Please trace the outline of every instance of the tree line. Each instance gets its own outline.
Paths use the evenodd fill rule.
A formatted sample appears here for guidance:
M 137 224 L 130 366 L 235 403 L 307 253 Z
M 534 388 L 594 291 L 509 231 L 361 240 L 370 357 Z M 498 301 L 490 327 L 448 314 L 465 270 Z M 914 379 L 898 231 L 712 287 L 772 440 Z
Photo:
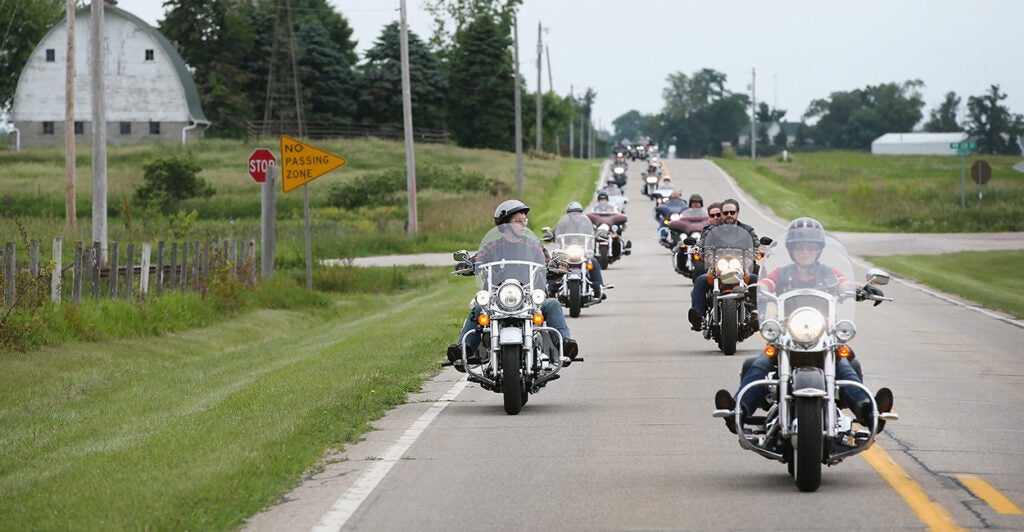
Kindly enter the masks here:
M 164 0 L 165 15 L 156 28 L 173 44 L 192 71 L 205 114 L 212 124 L 205 134 L 214 137 L 243 138 L 247 123 L 264 119 L 294 121 L 300 114 L 308 122 L 341 125 L 403 126 L 399 21 L 386 25 L 362 58 L 358 56 L 348 19 L 323 0 Z M 521 0 L 430 0 L 423 5 L 434 17 L 437 29 L 427 43 L 411 30 L 408 34 L 411 93 L 414 127 L 449 131 L 458 146 L 514 151 L 514 73 L 512 33 L 513 18 Z M 40 0 L 19 13 L 9 13 L 12 3 L 0 3 L 0 21 L 15 15 L 31 19 L 25 29 L 0 46 L 0 71 L 10 75 L 0 77 L 0 107 L 10 107 L 19 74 L 35 45 L 50 28 L 64 19 L 65 0 Z M 590 88 L 581 96 L 542 93 L 542 138 L 544 151 L 568 153 L 569 122 L 589 124 L 596 93 Z M 524 146 L 535 146 L 535 113 L 523 113 Z M 532 104 L 536 96 L 521 85 L 523 106 Z M 297 107 L 294 86 L 301 87 Z M 296 69 L 292 69 L 292 34 Z M 293 71 L 299 74 L 295 85 Z
M 785 149 L 794 150 L 826 149 L 845 150 L 870 150 L 871 142 L 887 132 L 914 132 L 924 117 L 922 110 L 925 105 L 920 90 L 925 86 L 921 80 L 908 80 L 831 93 L 827 98 L 813 100 L 799 121 L 793 140 L 782 129 L 772 138 L 768 138 L 768 125 L 783 122 L 788 111 L 771 108 L 762 101 L 755 114 L 757 126 L 755 136 L 759 154 L 770 155 Z M 733 93 L 725 88 L 726 74 L 705 68 L 689 76 L 680 72 L 668 75 L 663 93 L 664 107 L 660 113 L 644 115 L 634 110 L 621 115 L 613 121 L 617 138 L 651 137 L 661 145 L 675 145 L 677 155 L 692 157 L 723 154 L 723 142 L 737 147 L 740 137 L 748 137 L 750 130 L 750 98 L 747 94 Z M 929 118 L 919 129 L 925 132 L 964 132 L 977 142 L 979 153 L 1020 154 L 1024 123 L 1024 115 L 1012 113 L 1002 102 L 1007 98 L 998 85 L 992 85 L 984 94 L 967 97 L 967 116 L 959 116 L 961 97 L 950 91 L 941 105 L 931 112 Z

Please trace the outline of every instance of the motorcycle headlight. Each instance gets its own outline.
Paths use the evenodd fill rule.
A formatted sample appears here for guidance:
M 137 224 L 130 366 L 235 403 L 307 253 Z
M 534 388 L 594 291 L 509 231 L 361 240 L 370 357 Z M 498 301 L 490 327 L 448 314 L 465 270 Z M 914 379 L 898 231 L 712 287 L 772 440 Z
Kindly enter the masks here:
M 584 257 L 585 253 L 584 249 L 580 245 L 572 244 L 566 249 L 567 257 L 570 261 L 582 261 Z
M 653 184 L 657 183 L 657 177 L 652 176 L 646 178 L 646 182 L 649 184 Z
M 761 324 L 760 331 L 763 338 L 768 342 L 772 342 L 778 339 L 781 334 L 782 330 L 780 323 L 775 320 L 766 320 Z
M 670 218 L 671 221 L 676 221 L 680 219 L 681 218 L 681 214 L 679 213 L 672 213 L 669 218 Z
M 616 167 L 614 170 L 615 175 L 616 174 L 620 174 L 624 173 L 624 169 L 620 167 Z
M 798 309 L 792 313 L 787 321 L 787 330 L 791 337 L 799 344 L 806 346 L 810 346 L 816 344 L 824 332 L 826 325 L 825 317 L 818 310 L 808 307 Z
M 732 270 L 734 271 L 737 270 L 742 271 L 742 263 L 739 259 L 735 258 L 719 258 L 716 262 L 716 268 L 719 273 L 721 273 Z
M 500 287 L 497 295 L 498 299 L 498 305 L 503 309 L 508 311 L 517 309 L 522 306 L 525 295 L 522 287 L 514 283 L 507 283 Z
M 606 232 L 610 230 L 610 226 L 606 223 L 603 223 L 599 225 L 598 230 L 600 231 L 604 231 Z
M 539 307 L 542 303 L 543 304 L 547 297 L 545 291 L 540 289 L 535 289 L 532 293 L 531 297 L 534 304 Z
M 852 339 L 856 333 L 856 328 L 853 322 L 846 320 L 842 320 L 835 324 L 835 335 L 838 340 L 845 343 Z
M 490 291 L 482 290 L 478 291 L 475 297 L 476 304 L 482 308 L 486 307 L 490 304 L 491 298 Z

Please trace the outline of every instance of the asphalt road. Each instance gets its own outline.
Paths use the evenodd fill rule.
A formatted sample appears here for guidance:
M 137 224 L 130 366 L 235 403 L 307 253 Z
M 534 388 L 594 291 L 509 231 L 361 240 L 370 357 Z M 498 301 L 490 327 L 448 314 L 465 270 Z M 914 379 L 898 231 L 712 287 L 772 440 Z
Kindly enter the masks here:
M 888 425 L 870 462 L 862 454 L 823 471 L 822 487 L 812 494 L 798 492 L 784 466 L 741 449 L 722 421 L 711 417 L 713 393 L 719 388 L 736 389 L 741 362 L 761 349 L 757 335 L 741 343 L 735 357 L 724 356 L 685 323 L 691 282 L 672 271 L 669 252 L 655 243 L 652 204 L 638 192 L 638 164 L 634 164 L 625 191 L 630 197 L 628 238 L 633 240 L 634 252 L 605 271 L 606 282 L 616 284 L 605 303 L 587 309 L 569 324 L 586 360 L 563 370 L 564 376 L 534 396 L 517 417 L 504 414 L 501 397 L 465 381 L 462 375 L 449 368 L 377 423 L 365 440 L 329 458 L 322 471 L 312 474 L 279 504 L 249 521 L 249 530 L 345 529 L 350 530 L 567 530 L 704 529 L 880 529 L 946 527 L 1024 529 L 1024 516 L 990 503 L 969 489 L 975 477 L 1007 497 L 1011 509 L 1024 507 L 1024 452 L 1016 444 L 1024 438 L 1019 405 L 1024 396 L 1024 372 L 1020 364 L 1024 325 L 898 281 L 884 289 L 896 301 L 875 307 L 862 303 L 858 309 L 858 336 L 853 341 L 870 387 L 890 386 L 901 420 Z M 768 237 L 781 232 L 784 223 L 754 204 L 710 161 L 670 160 L 667 167 L 685 195 L 698 191 L 708 201 L 736 196 L 741 202 L 740 218 Z M 950 237 L 863 237 L 840 236 L 857 255 L 939 251 Z M 995 239 L 995 246 L 1021 248 L 1024 238 Z

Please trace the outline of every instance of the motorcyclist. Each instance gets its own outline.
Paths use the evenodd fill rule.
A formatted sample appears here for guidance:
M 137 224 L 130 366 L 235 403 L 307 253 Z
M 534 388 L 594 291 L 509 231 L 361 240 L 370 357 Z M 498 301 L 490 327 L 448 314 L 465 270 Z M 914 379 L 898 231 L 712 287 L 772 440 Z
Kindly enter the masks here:
M 663 203 L 655 207 L 655 219 L 659 222 L 658 233 L 659 241 L 668 242 L 670 237 L 670 231 L 664 221 L 669 218 L 672 214 L 682 213 L 688 206 L 686 201 L 682 199 L 680 190 L 673 190 L 667 200 Z
M 792 263 L 770 272 L 758 282 L 758 290 L 779 294 L 795 289 L 808 288 L 829 289 L 838 292 L 857 290 L 857 301 L 863 301 L 867 294 L 882 295 L 882 291 L 871 285 L 857 286 L 857 282 L 847 279 L 839 269 L 820 263 L 820 257 L 826 245 L 824 228 L 816 219 L 804 217 L 794 220 L 787 228 L 786 247 Z M 839 389 L 840 398 L 857 417 L 858 422 L 870 428 L 873 415 L 872 404 L 864 390 L 850 386 L 844 386 Z M 762 352 L 753 361 L 742 375 L 739 390 L 752 382 L 766 378 L 774 363 Z M 757 387 L 747 392 L 743 397 L 741 420 L 753 413 L 762 402 L 767 392 L 766 387 Z M 836 379 L 863 383 L 849 359 L 839 357 L 836 366 Z M 891 411 L 893 403 L 892 392 L 887 388 L 880 388 L 876 394 L 876 402 L 880 413 Z M 720 390 L 716 393 L 715 402 L 719 408 L 734 410 L 736 397 L 725 390 Z M 725 422 L 731 432 L 736 433 L 735 419 L 729 416 Z M 884 420 L 878 419 L 878 431 L 884 427 Z
M 498 205 L 494 213 L 494 222 L 501 232 L 503 237 L 487 243 L 467 262 L 457 264 L 456 271 L 468 275 L 472 275 L 475 264 L 485 264 L 502 260 L 528 260 L 542 264 L 547 262 L 546 250 L 539 240 L 535 239 L 528 233 L 526 216 L 530 209 L 526 204 L 518 200 L 507 200 Z M 578 355 L 578 344 L 572 337 L 560 304 L 556 299 L 548 298 L 541 304 L 541 310 L 548 325 L 557 330 L 563 338 L 563 365 L 568 366 Z M 457 342 L 465 336 L 470 360 L 478 359 L 477 351 L 480 343 L 480 336 L 477 330 L 477 318 L 481 309 L 475 302 L 459 334 Z M 459 372 L 466 372 L 462 365 L 462 349 L 458 342 L 448 345 L 446 353 L 448 359 Z M 535 285 L 544 287 L 544 281 L 540 280 Z
M 597 204 L 592 208 L 592 212 L 602 214 L 613 214 L 619 212 L 617 207 L 609 201 L 609 196 L 606 192 L 602 191 L 597 194 Z
M 689 201 L 689 208 L 703 208 L 704 201 L 701 195 L 695 193 L 690 196 Z
M 571 201 L 567 206 L 566 210 L 567 218 L 559 221 L 555 228 L 554 235 L 557 236 L 568 233 L 593 233 L 593 222 L 587 217 L 583 215 L 583 207 L 579 202 Z M 592 267 L 587 268 L 587 277 L 593 288 L 594 298 L 598 300 L 605 299 L 603 277 L 599 263 L 592 256 L 587 259 Z
M 706 272 L 694 279 L 694 287 L 691 293 L 691 308 L 688 313 L 688 317 L 692 330 L 701 331 L 703 323 L 703 317 L 707 304 L 707 294 L 709 287 Z M 743 228 L 751 234 L 752 246 L 755 250 L 761 245 L 753 227 L 738 221 L 739 210 L 738 201 L 732 198 L 721 201 L 722 222 L 717 225 L 733 224 Z M 707 234 L 715 227 L 710 224 L 702 233 L 701 238 L 697 245 L 703 249 Z M 758 278 L 756 274 L 750 274 L 750 285 L 756 284 Z

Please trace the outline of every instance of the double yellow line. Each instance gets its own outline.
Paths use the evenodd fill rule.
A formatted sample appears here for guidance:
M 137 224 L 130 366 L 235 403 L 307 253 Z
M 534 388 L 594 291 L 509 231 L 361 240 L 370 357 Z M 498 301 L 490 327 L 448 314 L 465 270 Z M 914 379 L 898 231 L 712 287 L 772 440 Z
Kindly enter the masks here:
M 929 498 L 919 484 L 910 477 L 892 458 L 882 447 L 876 444 L 862 454 L 865 459 L 906 502 L 924 524 L 933 530 L 966 530 L 958 525 L 949 511 Z M 984 501 L 1000 514 L 1024 514 L 1024 512 L 1011 501 L 986 482 L 974 475 L 957 475 L 956 478 L 977 497 Z

